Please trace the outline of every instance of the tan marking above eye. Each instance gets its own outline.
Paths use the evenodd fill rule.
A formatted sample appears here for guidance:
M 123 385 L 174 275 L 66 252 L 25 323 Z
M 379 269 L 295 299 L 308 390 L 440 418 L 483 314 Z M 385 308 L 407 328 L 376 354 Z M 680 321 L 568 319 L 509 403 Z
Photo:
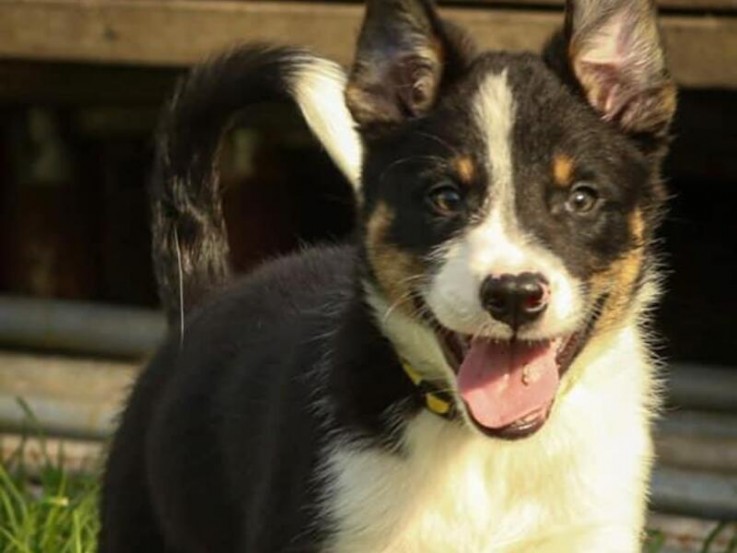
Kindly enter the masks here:
M 396 245 L 388 241 L 387 234 L 394 218 L 394 212 L 383 202 L 377 205 L 370 217 L 367 225 L 366 244 L 368 259 L 380 288 L 392 304 L 408 313 L 412 313 L 413 308 L 410 283 L 415 275 L 422 273 L 422 267 L 420 261 L 409 253 L 402 250 Z
M 552 170 L 555 184 L 560 187 L 565 188 L 570 187 L 573 182 L 574 162 L 570 156 L 566 154 L 556 154 L 553 159 Z
M 461 183 L 468 185 L 472 183 L 475 177 L 475 173 L 474 164 L 471 158 L 467 156 L 460 156 L 455 158 L 453 164 Z

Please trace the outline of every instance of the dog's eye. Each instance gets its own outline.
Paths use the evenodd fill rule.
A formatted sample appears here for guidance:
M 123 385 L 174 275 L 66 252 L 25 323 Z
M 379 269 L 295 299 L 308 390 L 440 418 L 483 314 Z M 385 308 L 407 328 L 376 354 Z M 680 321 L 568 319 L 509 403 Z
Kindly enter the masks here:
M 577 214 L 582 214 L 590 212 L 599 204 L 599 195 L 596 189 L 590 183 L 582 182 L 575 185 L 570 192 L 566 202 L 566 207 L 569 212 Z
M 428 193 L 428 200 L 433 210 L 440 215 L 447 216 L 451 216 L 460 213 L 464 208 L 464 202 L 462 194 L 454 184 L 448 181 L 434 186 Z

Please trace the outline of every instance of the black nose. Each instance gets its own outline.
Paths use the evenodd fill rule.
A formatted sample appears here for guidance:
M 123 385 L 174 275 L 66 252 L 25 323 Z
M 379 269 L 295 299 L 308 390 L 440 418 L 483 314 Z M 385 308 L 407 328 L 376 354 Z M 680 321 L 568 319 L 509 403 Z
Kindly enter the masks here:
M 515 331 L 521 326 L 537 319 L 546 309 L 548 302 L 549 286 L 543 275 L 525 272 L 520 274 L 508 274 L 487 277 L 482 284 L 480 291 L 482 306 L 498 321 L 508 324 Z

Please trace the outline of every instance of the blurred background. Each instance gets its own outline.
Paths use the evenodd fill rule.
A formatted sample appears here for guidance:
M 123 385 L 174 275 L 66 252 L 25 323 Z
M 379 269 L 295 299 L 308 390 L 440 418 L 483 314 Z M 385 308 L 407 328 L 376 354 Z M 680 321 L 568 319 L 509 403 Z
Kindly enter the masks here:
M 158 309 L 151 267 L 146 190 L 157 114 L 179 75 L 192 63 L 245 39 L 306 45 L 347 65 L 363 10 L 360 3 L 319 1 L 95 0 L 1 0 L 0 5 L 0 460 L 16 455 L 21 444 L 29 465 L 63 446 L 68 470 L 89 470 L 112 426 L 128 383 L 166 331 Z M 737 550 L 733 528 L 698 521 L 737 521 L 737 222 L 733 186 L 737 187 L 737 0 L 659 0 L 662 28 L 673 74 L 682 87 L 672 149 L 664 171 L 674 198 L 660 237 L 668 269 L 667 293 L 656 317 L 670 400 L 658 430 L 659 463 L 654 483 L 652 526 L 671 551 L 701 551 L 712 533 L 711 551 Z M 222 163 L 227 192 L 225 207 L 236 266 L 243 272 L 268 258 L 312 242 L 343 239 L 352 229 L 353 203 L 347 184 L 310 135 L 297 113 L 283 105 L 262 105 L 241 114 L 224 144 Z M 468 28 L 483 48 L 538 49 L 560 23 L 562 0 L 475 0 L 448 2 L 444 14 Z M 27 437 L 30 424 L 44 440 Z

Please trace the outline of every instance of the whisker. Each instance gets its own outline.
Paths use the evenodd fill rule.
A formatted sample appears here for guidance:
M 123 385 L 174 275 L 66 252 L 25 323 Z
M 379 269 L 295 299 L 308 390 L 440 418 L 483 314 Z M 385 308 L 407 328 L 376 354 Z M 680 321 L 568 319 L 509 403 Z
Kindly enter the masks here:
M 417 134 L 426 138 L 433 140 L 441 145 L 445 147 L 452 153 L 456 156 L 459 156 L 460 154 L 459 150 L 445 140 L 433 134 L 421 131 L 418 131 Z
M 385 324 L 394 311 L 404 302 L 411 297 L 411 292 L 407 292 L 403 294 L 387 308 L 382 318 L 382 323 Z
M 413 290 L 410 288 L 396 299 L 386 310 L 381 318 L 382 323 L 386 323 L 391 315 L 397 308 L 408 300 L 412 298 Z M 399 282 L 403 284 L 412 280 L 413 280 L 413 277 L 409 277 Z
M 399 305 L 412 297 L 414 290 L 410 287 L 395 300 L 387 309 L 382 317 L 382 323 L 386 323 L 390 316 Z M 411 275 L 400 280 L 398 284 L 400 285 L 410 284 L 425 277 L 422 275 Z
M 432 161 L 439 162 L 443 164 L 447 164 L 447 160 L 439 156 L 431 155 L 417 155 L 401 158 L 390 163 L 382 172 L 379 176 L 379 181 L 382 182 L 386 177 L 387 173 L 401 164 L 417 161 Z
M 179 349 L 183 349 L 184 333 L 184 301 L 183 276 L 182 259 L 177 227 L 175 224 L 174 229 L 174 234 L 176 254 L 177 260 L 178 280 L 179 325 Z

